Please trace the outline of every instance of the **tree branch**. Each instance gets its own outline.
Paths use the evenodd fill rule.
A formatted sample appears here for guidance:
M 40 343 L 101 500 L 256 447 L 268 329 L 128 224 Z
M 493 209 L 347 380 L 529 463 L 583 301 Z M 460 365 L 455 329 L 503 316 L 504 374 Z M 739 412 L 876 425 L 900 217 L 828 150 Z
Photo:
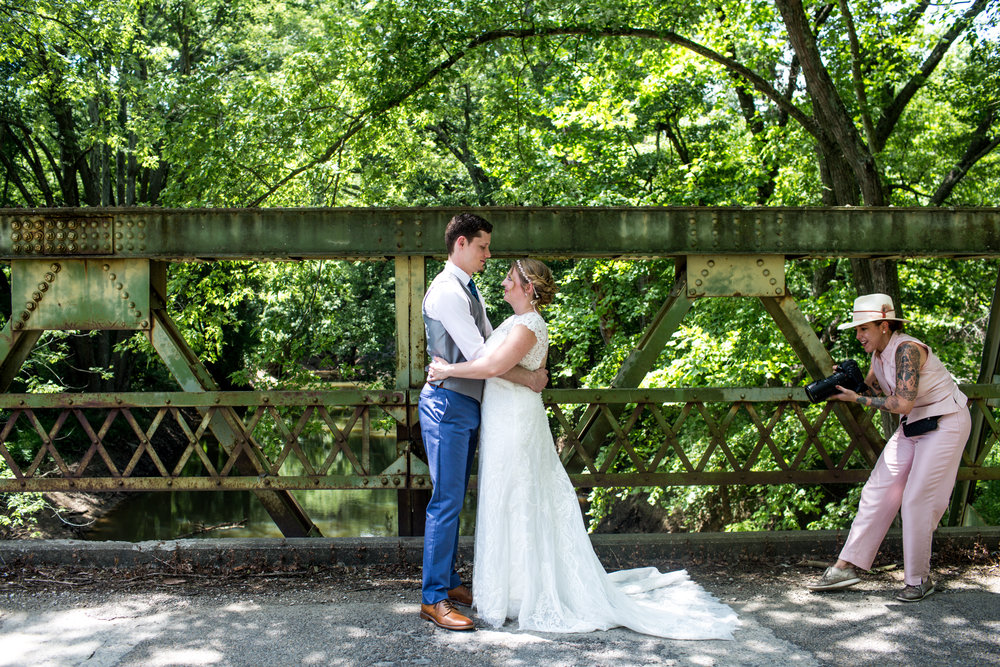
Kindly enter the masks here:
M 976 17 L 986 9 L 991 0 L 975 0 L 970 8 L 960 17 L 953 24 L 938 41 L 918 70 L 884 109 L 875 130 L 874 138 L 871 144 L 871 150 L 875 153 L 881 152 L 908 104 L 917 92 L 922 88 L 956 39 L 967 30 Z
M 442 74 L 455 66 L 462 58 L 484 45 L 502 40 L 571 35 L 601 37 L 629 37 L 662 41 L 677 45 L 719 64 L 745 80 L 798 122 L 810 135 L 819 136 L 821 130 L 814 121 L 762 77 L 739 63 L 674 32 L 626 27 L 608 27 L 566 26 L 562 27 L 537 27 L 488 31 L 473 38 L 466 45 L 429 70 L 425 75 L 396 94 L 370 105 L 357 115 L 355 121 L 318 156 L 295 168 L 268 188 L 265 192 L 249 202 L 250 207 L 259 206 L 288 182 L 304 172 L 328 161 L 353 136 L 366 127 L 368 123 L 397 107 Z

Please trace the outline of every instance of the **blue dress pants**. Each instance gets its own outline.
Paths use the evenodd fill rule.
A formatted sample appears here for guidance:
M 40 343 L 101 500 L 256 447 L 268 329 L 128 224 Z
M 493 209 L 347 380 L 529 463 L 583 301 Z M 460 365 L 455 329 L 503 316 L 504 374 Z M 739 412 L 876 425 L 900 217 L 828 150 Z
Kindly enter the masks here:
M 463 583 L 455 569 L 457 557 L 459 530 L 459 517 L 463 504 L 477 446 L 480 421 L 480 404 L 475 399 L 442 387 L 426 384 L 420 393 L 419 414 L 422 436 L 433 486 L 431 498 L 426 511 L 423 560 L 422 603 L 434 604 L 449 597 L 447 591 Z

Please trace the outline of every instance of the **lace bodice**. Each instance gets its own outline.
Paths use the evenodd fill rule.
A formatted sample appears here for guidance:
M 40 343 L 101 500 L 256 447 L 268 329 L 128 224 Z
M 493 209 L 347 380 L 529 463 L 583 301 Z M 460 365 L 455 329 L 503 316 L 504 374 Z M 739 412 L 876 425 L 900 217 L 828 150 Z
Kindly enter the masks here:
M 519 365 L 529 370 L 536 370 L 541 367 L 545 359 L 548 347 L 548 335 L 547 326 L 543 318 L 535 310 L 519 315 L 513 315 L 508 318 L 495 330 L 486 343 L 486 350 L 487 354 L 501 344 L 510 333 L 514 326 L 520 324 L 526 327 L 536 335 L 536 342 L 520 361 Z

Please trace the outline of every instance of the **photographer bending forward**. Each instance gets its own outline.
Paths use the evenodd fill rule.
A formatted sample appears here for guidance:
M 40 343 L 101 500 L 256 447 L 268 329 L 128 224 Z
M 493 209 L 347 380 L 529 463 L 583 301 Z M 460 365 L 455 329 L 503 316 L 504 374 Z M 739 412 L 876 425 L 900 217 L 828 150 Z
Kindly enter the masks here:
M 857 339 L 872 359 L 866 382 L 871 389 L 860 394 L 837 385 L 839 392 L 828 399 L 853 402 L 902 415 L 899 426 L 888 441 L 862 491 L 858 511 L 837 562 L 807 588 L 817 592 L 844 588 L 860 582 L 855 567 L 868 570 L 898 510 L 902 514 L 905 588 L 896 596 L 900 600 L 914 603 L 935 591 L 930 575 L 931 537 L 949 502 L 961 456 L 970 432 L 971 421 L 966 398 L 947 370 L 926 344 L 901 332 L 905 321 L 895 317 L 892 301 L 886 294 L 870 294 L 855 299 L 853 321 L 837 328 L 855 327 Z

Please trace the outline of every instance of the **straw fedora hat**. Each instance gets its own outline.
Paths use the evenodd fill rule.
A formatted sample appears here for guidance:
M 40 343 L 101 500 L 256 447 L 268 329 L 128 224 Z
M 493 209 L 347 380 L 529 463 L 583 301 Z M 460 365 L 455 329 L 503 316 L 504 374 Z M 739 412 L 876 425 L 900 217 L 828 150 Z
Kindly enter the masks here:
M 891 320 L 903 322 L 911 321 L 896 317 L 892 300 L 888 295 L 876 293 L 858 297 L 855 301 L 852 315 L 853 321 L 838 326 L 839 331 L 845 329 L 876 321 Z

